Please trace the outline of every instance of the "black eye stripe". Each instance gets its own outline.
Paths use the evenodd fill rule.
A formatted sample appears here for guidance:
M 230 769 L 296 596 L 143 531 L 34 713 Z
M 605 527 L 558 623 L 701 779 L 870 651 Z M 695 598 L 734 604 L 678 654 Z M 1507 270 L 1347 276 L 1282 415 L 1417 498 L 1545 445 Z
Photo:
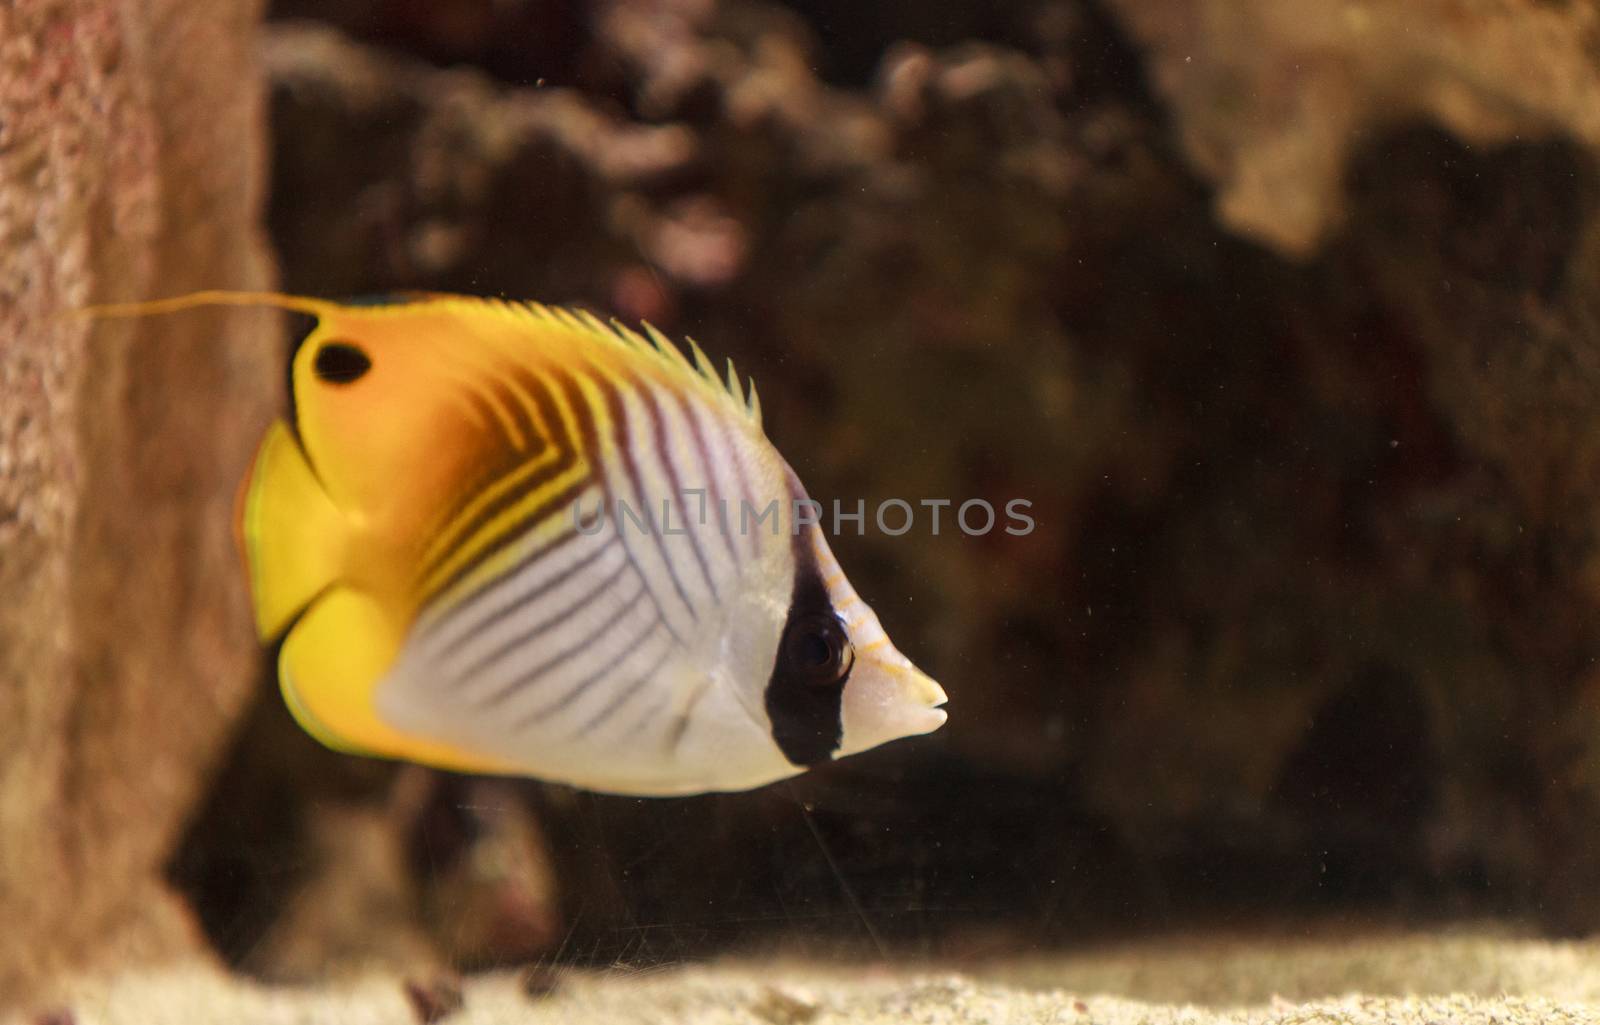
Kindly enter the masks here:
M 341 385 L 352 383 L 366 374 L 372 365 L 370 357 L 360 348 L 352 343 L 344 341 L 330 341 L 321 344 L 313 358 L 313 371 L 319 379 L 327 383 Z
M 796 575 L 791 604 L 765 694 L 765 705 L 776 745 L 787 760 L 796 766 L 810 766 L 830 761 L 843 740 L 842 701 L 844 690 L 854 664 L 854 652 L 845 629 L 833 607 L 810 549 L 811 537 L 803 530 L 794 540 Z M 814 640 L 827 652 L 826 662 L 808 658 L 818 650 Z

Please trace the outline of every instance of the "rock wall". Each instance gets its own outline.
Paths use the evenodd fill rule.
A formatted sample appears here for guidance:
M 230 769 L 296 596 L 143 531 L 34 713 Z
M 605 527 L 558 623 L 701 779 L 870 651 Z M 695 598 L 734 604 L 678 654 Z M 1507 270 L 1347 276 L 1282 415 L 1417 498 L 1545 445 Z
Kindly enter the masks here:
M 24 0 L 0 7 L 0 600 L 0 1010 L 63 969 L 202 950 L 189 915 L 162 880 L 164 865 L 256 677 L 258 657 L 230 536 L 230 503 L 255 441 L 276 406 L 281 360 L 276 320 L 262 313 L 209 313 L 95 325 L 71 312 L 93 302 L 169 295 L 206 287 L 263 287 L 272 270 L 259 223 L 264 193 L 263 88 L 252 44 L 260 11 L 252 0 L 199 4 L 173 0 Z

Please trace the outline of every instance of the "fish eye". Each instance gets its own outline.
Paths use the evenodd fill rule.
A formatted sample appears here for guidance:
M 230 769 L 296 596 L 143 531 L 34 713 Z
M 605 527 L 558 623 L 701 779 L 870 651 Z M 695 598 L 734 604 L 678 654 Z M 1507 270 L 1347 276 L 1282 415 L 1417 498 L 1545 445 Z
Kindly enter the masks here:
M 785 654 L 794 672 L 806 684 L 820 687 L 837 686 L 845 681 L 853 664 L 853 650 L 843 626 L 835 615 L 829 613 L 809 616 L 794 623 L 785 639 Z
M 372 366 L 371 360 L 363 350 L 350 342 L 332 341 L 321 345 L 313 360 L 313 369 L 318 379 L 331 384 L 342 385 L 352 383 L 364 375 Z

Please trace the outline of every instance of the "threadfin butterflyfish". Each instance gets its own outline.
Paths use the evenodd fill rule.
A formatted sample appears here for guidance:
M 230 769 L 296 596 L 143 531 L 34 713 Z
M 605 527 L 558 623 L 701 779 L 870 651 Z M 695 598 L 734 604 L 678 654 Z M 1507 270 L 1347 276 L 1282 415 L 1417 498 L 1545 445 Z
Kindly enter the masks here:
M 692 341 L 689 355 L 646 325 L 643 334 L 571 309 L 449 295 L 420 295 L 388 304 L 360 305 L 272 294 L 209 292 L 172 300 L 97 309 L 108 315 L 165 312 L 200 305 L 270 305 L 317 318 L 290 361 L 291 414 L 268 429 L 241 493 L 237 523 L 261 639 L 278 643 L 278 678 L 287 707 L 310 734 L 334 749 L 466 771 L 526 775 L 606 792 L 659 795 L 752 788 L 896 738 L 930 732 L 945 722 L 944 691 L 897 650 L 838 565 L 795 474 L 764 434 L 754 384 L 745 389 L 730 363 L 725 379 Z

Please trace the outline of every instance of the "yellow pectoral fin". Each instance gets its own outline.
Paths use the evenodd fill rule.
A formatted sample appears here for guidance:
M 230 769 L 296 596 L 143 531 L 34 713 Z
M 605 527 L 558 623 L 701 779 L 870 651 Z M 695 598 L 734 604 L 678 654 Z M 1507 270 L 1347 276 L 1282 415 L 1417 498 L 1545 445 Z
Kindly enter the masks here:
M 369 594 L 340 586 L 320 596 L 290 630 L 279 655 L 280 686 L 286 703 L 300 726 L 325 746 L 350 753 L 402 759 L 464 772 L 501 773 L 512 771 L 505 763 L 397 730 L 382 720 L 376 710 L 376 689 L 394 663 L 405 633 L 396 618 Z

